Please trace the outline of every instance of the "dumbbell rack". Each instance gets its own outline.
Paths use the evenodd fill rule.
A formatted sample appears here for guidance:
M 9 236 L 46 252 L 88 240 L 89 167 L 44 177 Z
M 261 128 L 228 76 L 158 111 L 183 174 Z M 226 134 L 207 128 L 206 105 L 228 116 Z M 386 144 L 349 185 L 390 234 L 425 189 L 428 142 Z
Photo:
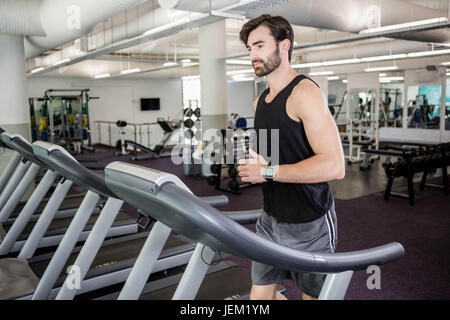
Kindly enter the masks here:
M 450 166 L 450 143 L 442 143 L 422 150 L 418 153 L 416 152 L 412 152 L 403 159 L 397 161 L 386 165 L 385 170 L 388 177 L 388 181 L 383 199 L 388 200 L 390 196 L 394 196 L 408 200 L 411 206 L 415 206 L 415 199 L 413 181 L 414 173 L 423 173 L 419 189 L 422 190 L 426 187 L 430 187 L 443 189 L 444 194 L 447 196 L 449 193 L 449 187 L 447 166 Z M 406 177 L 408 182 L 408 195 L 394 192 L 391 191 L 393 183 L 394 177 Z M 438 185 L 426 184 L 427 177 L 430 172 L 434 171 L 439 168 L 442 168 L 442 185 Z
M 226 162 L 226 153 L 224 157 L 225 158 L 225 162 L 223 158 L 221 164 L 214 163 L 211 167 L 211 172 L 216 175 L 208 177 L 208 184 L 214 186 L 215 189 L 235 194 L 240 194 L 240 190 L 246 188 L 251 187 L 257 185 L 250 183 L 238 181 L 241 179 L 238 176 L 237 165 L 239 153 L 248 154 L 249 145 L 248 144 L 248 140 L 244 139 L 244 143 L 238 141 L 240 138 L 233 136 L 233 164 L 227 164 L 228 170 L 227 169 L 228 176 L 231 179 L 228 183 L 227 188 L 222 188 L 222 180 L 228 177 L 223 177 L 222 176 L 222 170 L 224 166 L 222 163 Z M 227 141 L 226 136 L 226 130 L 222 130 L 223 147 L 227 151 L 226 145 Z
M 202 141 L 202 133 L 201 110 L 201 106 L 199 100 L 186 100 L 183 109 L 183 124 L 182 122 L 184 153 L 186 148 L 190 151 L 186 153 L 188 158 L 183 158 L 184 164 L 184 174 L 188 176 L 197 175 L 201 175 L 201 165 L 195 164 L 195 161 L 193 157 L 194 151 Z

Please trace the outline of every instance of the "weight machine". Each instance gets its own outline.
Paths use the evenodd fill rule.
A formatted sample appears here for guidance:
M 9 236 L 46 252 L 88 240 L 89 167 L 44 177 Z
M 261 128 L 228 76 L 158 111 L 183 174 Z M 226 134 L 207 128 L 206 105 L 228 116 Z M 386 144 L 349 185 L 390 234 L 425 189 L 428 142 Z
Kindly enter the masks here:
M 398 104 L 399 101 L 401 101 L 402 91 L 399 89 L 385 88 L 381 88 L 382 99 L 384 94 L 384 100 L 380 101 L 382 102 L 380 110 L 380 115 L 379 119 L 380 123 L 380 126 L 391 127 L 402 127 L 402 111 Z
M 361 150 L 362 147 L 366 147 L 373 146 L 377 149 L 378 133 L 378 117 L 376 117 L 377 110 L 376 105 L 376 90 L 369 88 L 367 89 L 352 89 L 347 91 L 345 95 L 341 106 L 335 114 L 335 118 L 340 134 L 343 146 L 348 148 L 348 154 L 344 155 L 347 160 L 348 164 L 358 163 L 363 161 Z
M 32 141 L 40 140 L 47 141 L 63 146 L 67 149 L 77 153 L 81 153 L 85 150 L 94 151 L 91 139 L 91 131 L 89 117 L 89 101 L 93 99 L 100 99 L 97 97 L 91 97 L 89 94 L 90 89 L 47 89 L 43 97 L 29 98 Z

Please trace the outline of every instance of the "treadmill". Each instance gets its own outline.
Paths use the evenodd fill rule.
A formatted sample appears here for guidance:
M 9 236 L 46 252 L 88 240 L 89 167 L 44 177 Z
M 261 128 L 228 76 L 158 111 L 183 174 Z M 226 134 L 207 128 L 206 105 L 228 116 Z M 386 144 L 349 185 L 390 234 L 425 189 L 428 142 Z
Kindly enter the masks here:
M 116 197 L 108 188 L 103 178 L 93 173 L 74 160 L 62 147 L 40 141 L 33 143 L 33 151 L 38 158 L 64 177 L 73 181 L 89 190 L 85 198 L 57 249 L 55 253 L 36 256 L 30 259 L 0 259 L 0 299 L 53 299 L 59 291 L 65 279 L 67 267 L 73 265 L 77 265 L 77 257 L 84 253 L 89 253 L 89 265 L 85 270 L 79 292 L 80 294 L 124 282 L 134 263 L 140 249 L 148 237 L 148 232 L 144 232 L 103 241 L 123 202 Z M 192 254 L 195 245 L 179 236 L 174 236 L 166 245 L 155 266 L 155 272 L 166 270 L 186 264 Z M 94 204 L 100 195 L 108 197 L 106 204 L 83 247 L 74 248 L 84 225 L 92 212 Z M 205 198 L 206 202 L 216 205 L 227 205 L 227 198 L 223 196 Z M 46 223 L 51 217 L 44 212 L 38 222 Z M 36 238 L 42 237 L 42 231 L 38 231 Z M 41 229 L 37 225 L 33 231 Z
M 11 195 L 5 205 L 0 211 L 0 255 L 4 255 L 20 251 L 19 256 L 25 258 L 31 257 L 36 249 L 55 246 L 60 242 L 73 217 L 73 213 L 58 213 L 49 226 L 46 226 L 46 233 L 39 243 L 34 243 L 22 252 L 22 251 L 34 228 L 39 219 L 40 215 L 36 215 L 36 209 L 43 197 L 56 179 L 58 178 L 58 174 L 42 161 L 34 155 L 31 145 L 20 135 L 11 135 L 7 133 L 3 133 L 1 137 L 4 143 L 16 150 L 26 159 L 32 163 L 27 174 L 18 185 Z M 138 232 L 138 226 L 130 216 L 122 211 L 118 216 L 114 224 L 108 234 L 111 237 L 134 233 Z M 8 220 L 13 210 L 31 183 L 37 171 L 42 168 L 47 170 L 47 171 L 42 181 L 37 187 L 17 218 Z M 46 208 L 52 215 L 56 214 L 61 202 L 65 197 L 72 183 L 71 181 L 65 181 L 65 186 L 62 192 L 54 192 L 49 202 L 45 205 L 44 212 Z M 99 207 L 104 201 L 96 204 L 95 213 L 92 215 L 78 241 L 84 241 L 87 237 L 99 213 Z M 78 206 L 82 202 L 78 201 Z M 50 201 L 53 203 L 49 206 Z
M 329 254 L 331 253 L 308 252 L 283 246 L 261 237 L 230 219 L 199 199 L 174 175 L 121 162 L 113 162 L 105 168 L 107 186 L 122 199 L 140 209 L 142 213 L 158 221 L 160 225 L 173 230 L 199 243 L 171 299 L 195 299 L 212 260 L 217 251 L 222 251 L 290 271 L 321 273 L 327 275 L 318 299 L 342 300 L 346 292 L 354 271 L 363 270 L 372 265 L 379 266 L 396 260 L 404 256 L 404 247 L 396 242 L 365 250 Z M 118 299 L 138 299 L 155 262 L 159 247 L 161 237 L 154 237 L 143 249 L 120 294 Z M 152 232 L 164 234 L 164 227 L 157 231 L 154 226 Z
M 21 156 L 21 154 L 17 150 L 17 146 L 11 140 L 11 135 L 5 131 L 0 130 L 0 141 L 7 148 L 15 151 L 15 152 L 8 165 L 0 177 L 0 210 L 7 203 L 21 181 L 24 188 L 27 185 L 22 182 L 22 180 L 26 178 L 30 185 L 37 175 L 36 168 L 31 169 L 30 167 L 32 162 L 27 158 Z M 64 200 L 59 211 L 66 214 L 74 214 L 79 204 L 85 195 L 85 193 L 79 193 L 77 194 L 69 194 Z M 8 218 L 12 219 L 16 218 L 26 204 L 26 201 L 22 202 L 18 202 L 17 205 L 12 208 L 12 213 L 8 213 Z M 29 146 L 19 146 L 20 149 L 28 154 L 32 153 L 31 148 L 31 144 L 22 137 L 18 135 L 12 135 L 22 138 L 23 144 L 27 144 Z M 34 212 L 38 214 L 42 212 L 48 200 L 44 198 Z M 0 223 L 5 221 L 4 215 L 0 215 Z M 99 202 L 99 206 L 103 205 Z
M 7 165 L 3 172 L 1 173 L 0 178 L 0 196 L 1 194 L 5 188 L 9 180 L 14 173 L 15 170 L 19 164 L 21 160 L 21 155 L 16 152 L 14 152 Z M 0 138 L 0 146 L 0 147 L 9 149 L 9 147 L 3 143 Z M 2 133 L 6 132 L 6 131 L 1 125 L 0 128 L 0 136 L 1 138 Z

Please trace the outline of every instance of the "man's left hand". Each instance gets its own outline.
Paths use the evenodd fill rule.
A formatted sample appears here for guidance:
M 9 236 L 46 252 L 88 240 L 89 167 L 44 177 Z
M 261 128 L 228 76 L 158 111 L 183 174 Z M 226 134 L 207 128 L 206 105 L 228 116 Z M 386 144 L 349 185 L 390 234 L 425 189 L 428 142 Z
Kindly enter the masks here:
M 243 159 L 239 160 L 238 173 L 241 178 L 242 182 L 249 182 L 254 184 L 259 183 L 265 182 L 266 180 L 264 177 L 264 169 L 268 164 L 266 160 L 260 155 L 251 149 L 249 149 L 250 154 L 251 158 L 249 159 Z

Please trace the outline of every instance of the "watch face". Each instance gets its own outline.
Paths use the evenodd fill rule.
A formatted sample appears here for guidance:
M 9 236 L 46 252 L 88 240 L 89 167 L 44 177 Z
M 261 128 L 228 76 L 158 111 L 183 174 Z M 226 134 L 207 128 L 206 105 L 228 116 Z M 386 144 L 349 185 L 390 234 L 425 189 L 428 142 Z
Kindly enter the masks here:
M 274 168 L 272 167 L 267 167 L 265 172 L 265 176 L 272 177 L 273 177 L 274 173 Z

